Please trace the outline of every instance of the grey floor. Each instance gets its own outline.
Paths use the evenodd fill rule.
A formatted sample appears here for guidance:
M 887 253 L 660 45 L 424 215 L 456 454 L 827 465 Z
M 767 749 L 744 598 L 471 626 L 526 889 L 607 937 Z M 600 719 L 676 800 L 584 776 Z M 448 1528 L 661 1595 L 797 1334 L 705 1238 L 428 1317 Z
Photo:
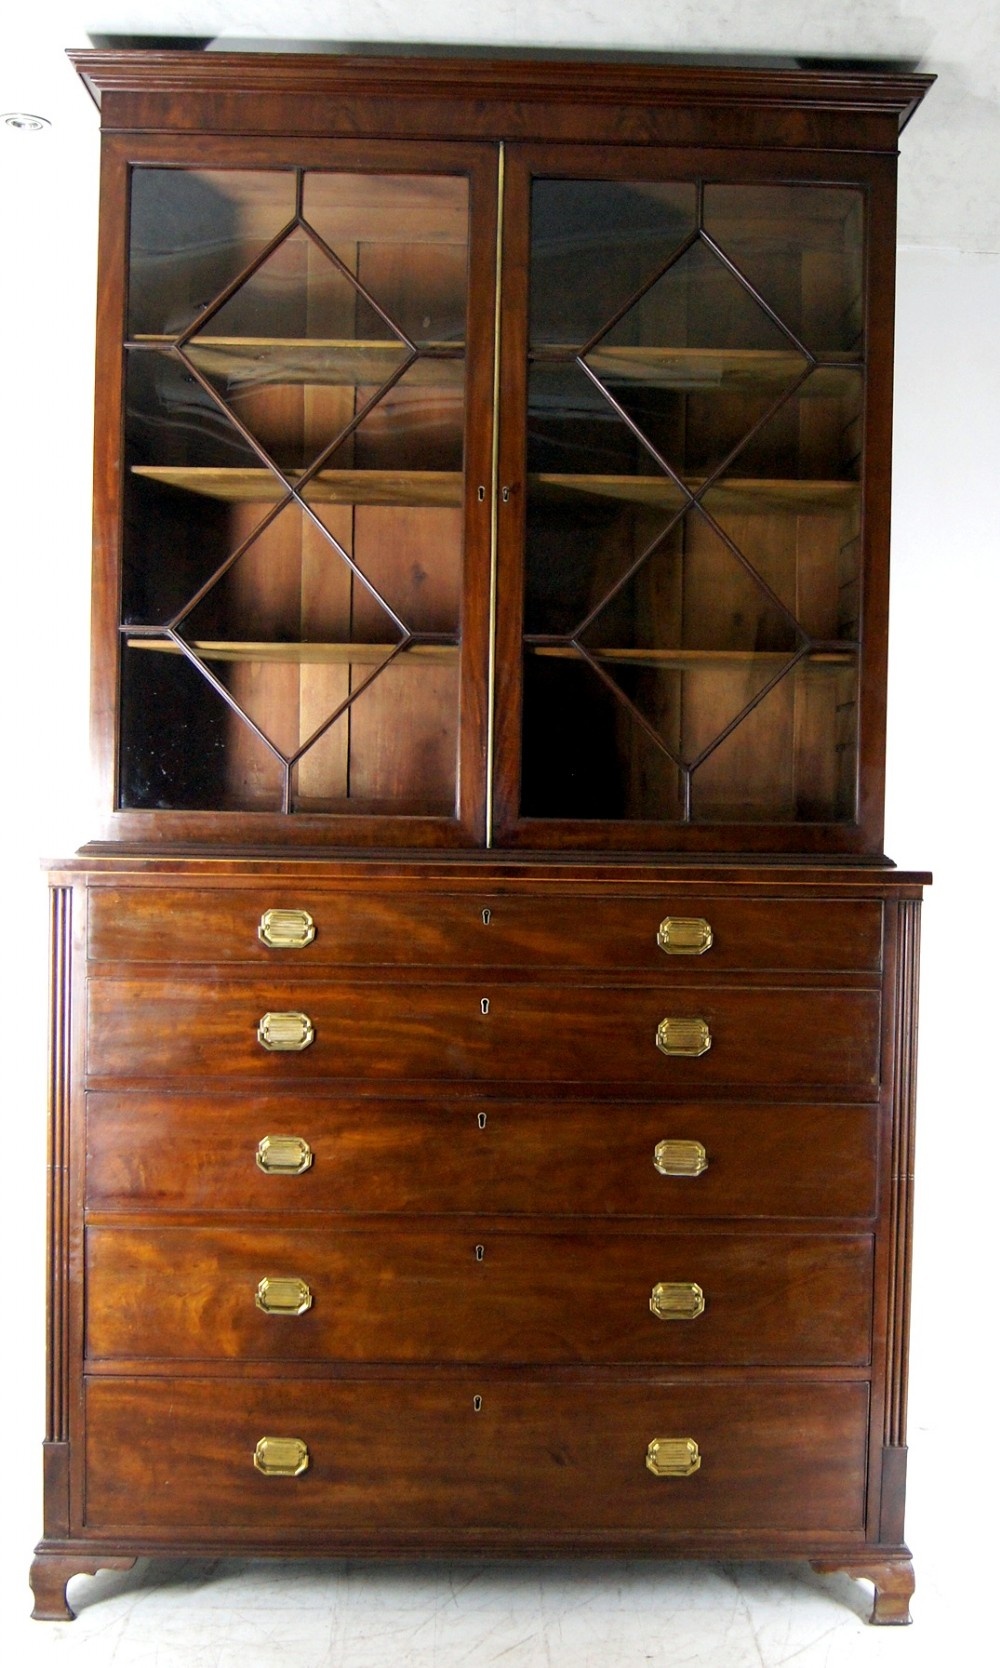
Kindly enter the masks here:
M 869 1628 L 870 1589 L 843 1576 L 822 1577 L 797 1564 L 731 1564 L 580 1563 L 375 1565 L 312 1561 L 295 1563 L 143 1561 L 130 1571 L 75 1578 L 69 1590 L 78 1618 L 72 1623 L 32 1623 L 25 1604 L 3 1612 L 4 1661 L 19 1668 L 63 1664 L 78 1668 L 481 1668 L 623 1668 L 707 1665 L 711 1668 L 880 1668 L 889 1663 L 921 1668 L 996 1663 L 996 1646 L 967 1608 L 959 1574 L 931 1557 L 923 1573 L 912 1628 Z

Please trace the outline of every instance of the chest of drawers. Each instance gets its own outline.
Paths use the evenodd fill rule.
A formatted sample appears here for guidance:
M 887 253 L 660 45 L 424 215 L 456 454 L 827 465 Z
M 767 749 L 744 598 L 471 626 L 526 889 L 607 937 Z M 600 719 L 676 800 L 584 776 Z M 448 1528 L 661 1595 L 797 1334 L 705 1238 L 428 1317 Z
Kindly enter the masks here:
M 445 864 L 282 866 L 172 862 L 169 875 L 97 860 L 55 878 L 57 1161 L 62 1232 L 52 1290 L 59 1396 L 47 1463 L 65 1518 L 38 1556 L 39 1593 L 73 1570 L 152 1551 L 494 1554 L 567 1549 L 690 1556 L 800 1556 L 873 1576 L 883 1619 L 904 1615 L 909 1576 L 899 1517 L 909 1207 L 910 1027 L 919 877 L 801 871 L 681 873 Z

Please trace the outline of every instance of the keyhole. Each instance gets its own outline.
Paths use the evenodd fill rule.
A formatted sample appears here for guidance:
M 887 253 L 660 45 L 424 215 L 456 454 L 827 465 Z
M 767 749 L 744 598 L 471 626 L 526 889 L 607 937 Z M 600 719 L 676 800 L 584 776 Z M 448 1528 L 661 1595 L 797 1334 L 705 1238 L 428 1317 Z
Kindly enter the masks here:
M 488 926 L 490 923 L 492 914 L 491 909 L 487 907 L 482 910 L 482 919 L 484 926 Z
M 485 485 L 479 485 L 477 493 L 478 501 L 481 503 L 485 501 L 486 493 Z
M 487 1114 L 482 1111 L 478 1113 L 477 1118 L 478 1126 L 480 1130 L 485 1130 L 487 1123 Z
M 481 998 L 481 1011 L 484 1016 L 489 1014 L 490 1008 L 490 999 L 486 997 Z
M 482 1244 L 475 1246 L 475 1255 L 477 1262 L 483 1262 L 485 1255 L 485 1248 Z
M 482 1408 L 483 1402 L 482 1396 L 477 1394 L 473 1398 L 473 1408 L 476 1413 L 480 1412 Z

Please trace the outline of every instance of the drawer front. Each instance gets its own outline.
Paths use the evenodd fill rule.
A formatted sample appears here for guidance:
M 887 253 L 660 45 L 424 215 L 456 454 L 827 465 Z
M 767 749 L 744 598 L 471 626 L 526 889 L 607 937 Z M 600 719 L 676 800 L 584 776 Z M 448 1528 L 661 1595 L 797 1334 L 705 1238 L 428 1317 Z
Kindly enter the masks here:
M 499 1232 L 472 1222 L 460 1228 L 357 1231 L 91 1228 L 87 1235 L 87 1349 L 90 1360 L 204 1359 L 424 1362 L 864 1365 L 870 1359 L 872 1243 L 868 1236 L 716 1233 L 641 1235 Z
M 212 1096 L 92 1093 L 87 1096 L 87 1200 L 92 1210 L 327 1212 L 629 1214 L 670 1219 L 721 1216 L 871 1217 L 876 1209 L 877 1108 L 862 1105 L 684 1104 L 422 1100 L 397 1102 L 296 1095 L 239 1096 L 221 1091 Z
M 683 895 L 669 889 L 644 897 L 575 895 L 571 892 L 436 892 L 414 882 L 403 892 L 314 890 L 285 880 L 250 890 L 92 887 L 90 897 L 89 952 L 92 959 L 113 962 L 254 962 L 302 966 L 345 965 L 620 968 L 686 972 L 714 969 L 877 970 L 881 963 L 882 912 L 880 903 L 851 900 L 748 899 Z M 665 919 L 706 921 L 711 931 L 712 945 L 702 954 L 664 952 L 657 939 Z M 314 935 L 308 943 L 268 947 L 258 935 L 263 918 L 276 909 L 307 917 Z M 273 937 L 306 938 L 293 921 L 277 920 Z M 689 929 L 673 935 L 684 949 Z
M 269 1085 L 294 1085 L 313 1079 L 524 1081 L 637 1084 L 671 1096 L 720 1085 L 841 1089 L 848 1098 L 871 1099 L 878 1083 L 880 999 L 877 992 L 858 990 L 548 986 L 525 983 L 415 984 L 188 980 L 94 978 L 90 983 L 88 1068 L 93 1080 L 231 1075 Z M 270 1052 L 257 1040 L 261 1017 L 275 1012 L 308 1015 L 308 1042 L 297 1052 Z M 664 1054 L 656 1041 L 665 1017 L 704 1023 L 712 1043 L 697 1057 Z
M 95 1533 L 192 1529 L 201 1542 L 256 1530 L 269 1537 L 350 1537 L 358 1548 L 378 1533 L 509 1531 L 511 1544 L 537 1544 L 547 1534 L 619 1530 L 654 1539 L 698 1531 L 761 1530 L 854 1534 L 862 1532 L 868 1414 L 867 1387 L 862 1384 L 736 1386 L 660 1384 L 602 1385 L 512 1383 L 473 1376 L 455 1382 L 394 1382 L 90 1379 L 86 1395 L 86 1528 Z M 655 1476 L 645 1461 L 650 1444 L 659 1439 L 687 1439 L 696 1444 L 701 1465 L 686 1476 Z M 263 1474 L 253 1463 L 262 1438 L 290 1438 L 308 1458 L 299 1475 Z

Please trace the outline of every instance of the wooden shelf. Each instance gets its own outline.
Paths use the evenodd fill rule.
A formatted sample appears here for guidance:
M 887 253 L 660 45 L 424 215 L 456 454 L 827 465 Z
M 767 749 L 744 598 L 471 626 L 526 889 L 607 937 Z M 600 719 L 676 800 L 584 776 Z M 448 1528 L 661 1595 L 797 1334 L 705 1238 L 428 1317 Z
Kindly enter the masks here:
M 743 665 L 772 665 L 775 669 L 793 658 L 794 651 L 723 650 L 682 648 L 662 649 L 638 647 L 626 648 L 589 648 L 588 652 L 593 659 L 601 663 L 645 666 L 660 670 L 694 670 L 733 669 Z M 857 659 L 854 649 L 834 650 L 823 649 L 811 652 L 805 657 L 811 665 L 851 665 Z M 582 661 L 584 657 L 571 645 L 550 645 L 528 644 L 529 652 L 539 656 Z
M 303 490 L 313 504 L 431 507 L 460 507 L 463 501 L 463 477 L 459 471 L 365 470 L 323 470 Z M 709 489 L 710 506 L 726 511 L 806 513 L 816 510 L 845 510 L 859 501 L 860 485 L 853 481 L 737 479 L 730 477 Z M 684 496 L 669 476 L 581 475 L 543 473 L 528 476 L 529 491 L 551 499 L 588 497 L 672 510 L 684 506 Z M 227 468 L 134 465 L 133 475 L 215 499 L 237 502 L 276 502 L 286 494 L 277 476 L 265 468 Z M 686 483 L 693 492 L 702 484 L 701 479 L 689 478 Z
M 303 492 L 312 504 L 374 505 L 420 507 L 459 507 L 463 501 L 463 478 L 460 472 L 364 469 L 360 470 L 324 470 L 311 480 Z M 134 475 L 215 499 L 238 502 L 277 502 L 287 493 L 277 475 L 265 468 L 214 468 L 179 466 L 133 466 Z
M 596 376 L 685 391 L 775 392 L 788 386 L 806 369 L 806 361 L 796 351 L 777 351 L 635 346 L 597 346 L 583 357 Z M 824 376 L 811 375 L 802 385 L 801 394 L 805 397 L 829 397 L 860 388 L 857 357 L 848 353 L 827 356 L 818 368 Z M 565 362 L 577 357 L 572 347 L 555 346 L 537 351 L 531 356 L 536 363 Z
M 379 665 L 396 650 L 397 644 L 341 643 L 315 643 L 229 640 L 192 640 L 188 645 L 201 659 L 222 662 L 264 662 L 284 664 Z M 459 644 L 433 644 L 413 643 L 400 653 L 400 659 L 417 660 L 422 664 L 444 665 L 453 664 L 459 653 Z M 169 638 L 126 637 L 128 648 L 177 655 L 183 654 L 183 650 Z
M 854 481 L 782 479 L 747 479 L 727 477 L 709 489 L 706 507 L 727 512 L 766 512 L 807 513 L 814 510 L 846 510 L 860 501 L 860 485 Z M 585 496 L 657 508 L 678 509 L 685 503 L 684 495 L 668 476 L 641 475 L 633 476 L 546 474 L 529 475 L 529 488 L 540 495 L 553 499 Z M 686 478 L 686 484 L 693 493 L 703 484 L 703 478 Z
M 276 385 L 381 386 L 405 360 L 409 351 L 401 341 L 387 340 L 197 336 L 184 347 L 202 374 L 257 386 Z M 404 376 L 407 386 L 461 387 L 465 376 L 464 343 L 426 343 Z M 170 348 L 175 338 L 148 334 L 134 338 L 144 346 Z
M 198 335 L 184 346 L 203 373 L 255 384 L 377 386 L 387 380 L 405 359 L 408 350 L 400 341 L 339 338 L 257 337 Z M 584 356 L 596 375 L 685 391 L 778 391 L 801 375 L 807 362 L 794 350 L 748 350 L 675 347 L 599 345 Z M 407 385 L 460 386 L 464 379 L 464 343 L 432 342 L 421 345 L 419 356 L 406 372 Z M 826 355 L 814 374 L 802 386 L 804 397 L 829 397 L 858 387 L 861 365 L 853 354 Z M 553 344 L 531 354 L 533 363 L 571 363 L 578 355 L 572 345 Z M 144 346 L 170 348 L 176 338 L 167 335 L 141 334 L 134 340 Z

